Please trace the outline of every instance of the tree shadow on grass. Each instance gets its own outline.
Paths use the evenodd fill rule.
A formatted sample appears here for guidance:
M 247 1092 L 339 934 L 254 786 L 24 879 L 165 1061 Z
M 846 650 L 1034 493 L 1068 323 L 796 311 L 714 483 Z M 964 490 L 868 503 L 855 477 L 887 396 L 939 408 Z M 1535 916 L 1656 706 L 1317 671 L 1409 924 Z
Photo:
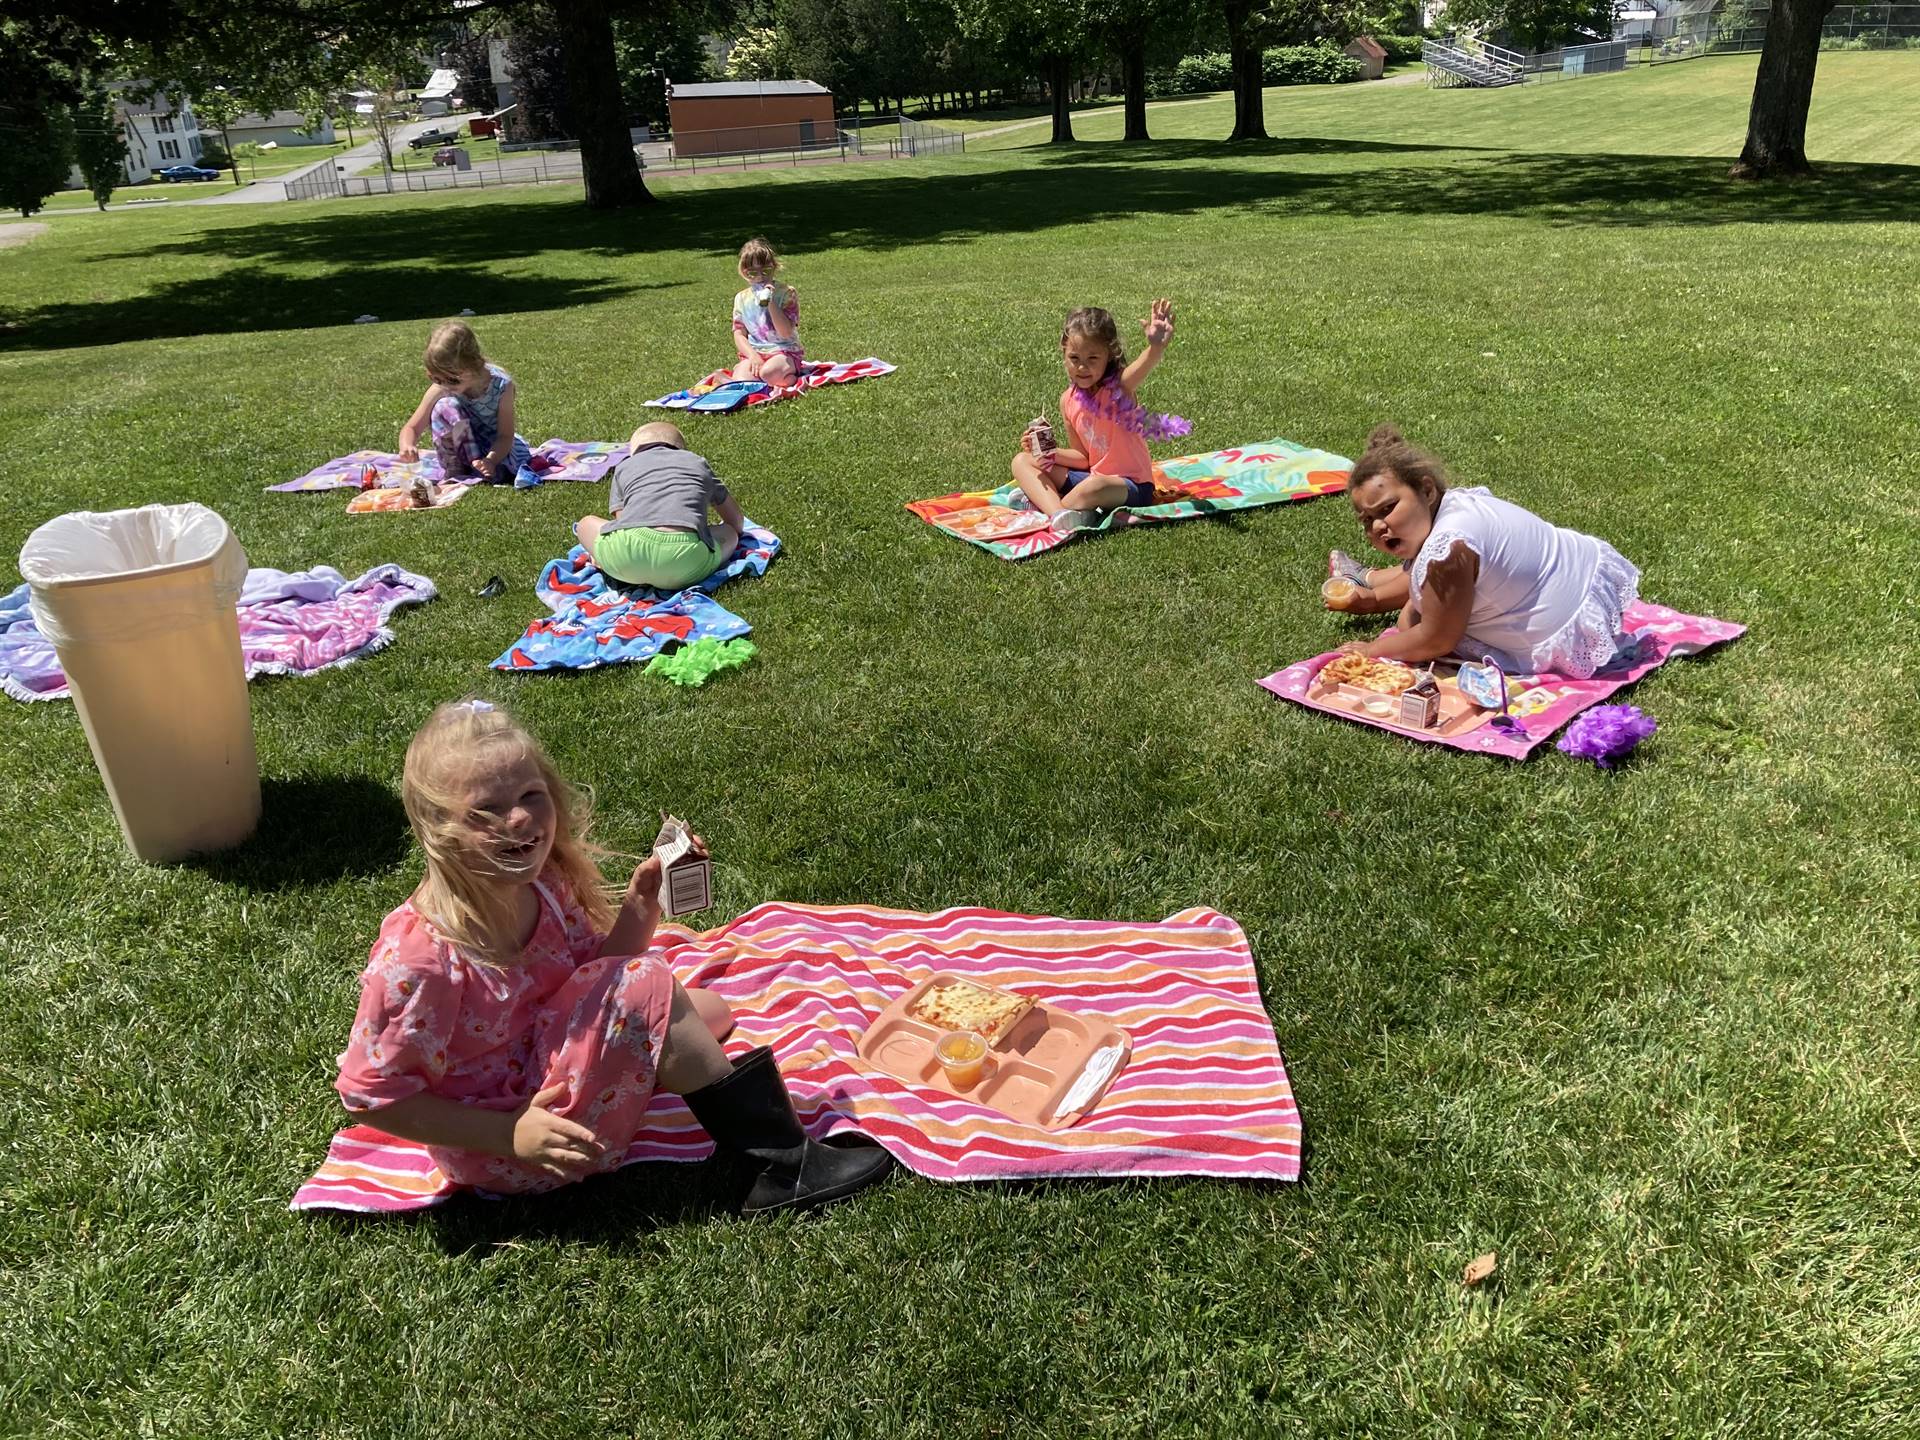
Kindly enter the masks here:
M 1425 216 L 1534 218 L 1571 226 L 1672 228 L 1775 223 L 1859 224 L 1909 220 L 1920 211 L 1920 166 L 1828 165 L 1814 181 L 1766 184 L 1730 180 L 1725 158 L 1542 154 L 1367 141 L 1297 139 L 1238 145 L 1199 140 L 1088 144 L 1040 151 L 1035 161 L 1008 168 L 949 161 L 929 170 L 911 162 L 850 164 L 802 184 L 674 187 L 642 213 L 597 214 L 558 196 L 516 195 L 514 225 L 483 223 L 471 205 L 393 210 L 337 201 L 321 215 L 223 226 L 214 241 L 201 235 L 103 255 L 100 259 L 138 265 L 171 255 L 204 256 L 211 242 L 236 263 L 227 274 L 159 284 L 143 295 L 94 303 L 61 302 L 18 314 L 0 335 L 0 349 L 57 348 L 176 336 L 303 328 L 346 322 L 364 311 L 389 319 L 425 319 L 472 308 L 486 314 L 591 305 L 655 287 L 632 280 L 634 262 L 654 253 L 695 251 L 730 257 L 748 229 L 777 235 L 790 253 L 857 247 L 876 251 L 1152 216 L 1364 219 Z M 593 278 L 528 277 L 513 270 L 549 254 L 604 258 L 609 273 Z M 289 275 L 295 265 L 323 273 Z
M 345 877 L 373 875 L 392 869 L 407 853 L 408 823 L 399 797 L 388 787 L 363 776 L 300 776 L 262 779 L 262 818 L 253 836 L 233 850 L 189 859 L 186 864 L 221 882 L 259 891 L 279 891 L 323 885 Z
M 501 274 L 477 258 L 471 265 L 420 265 L 421 250 L 402 255 L 397 251 L 370 262 L 340 256 L 338 267 L 324 274 L 290 275 L 267 255 L 218 274 L 156 283 L 143 294 L 101 302 L 58 302 L 11 315 L 0 329 L 0 351 L 27 349 L 52 350 L 175 337 L 329 327 L 351 323 L 360 314 L 371 313 L 386 321 L 441 319 L 469 308 L 484 314 L 562 309 L 616 299 L 639 290 L 669 288 L 599 279 L 567 279 Z M 344 240 L 355 227 L 343 224 L 339 233 Z

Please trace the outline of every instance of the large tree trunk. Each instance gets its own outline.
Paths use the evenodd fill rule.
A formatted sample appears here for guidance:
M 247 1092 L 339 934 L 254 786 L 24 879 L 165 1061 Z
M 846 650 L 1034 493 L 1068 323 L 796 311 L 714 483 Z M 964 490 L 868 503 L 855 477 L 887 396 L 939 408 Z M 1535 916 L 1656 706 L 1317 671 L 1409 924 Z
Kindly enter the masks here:
M 1069 55 L 1048 56 L 1045 63 L 1045 72 L 1052 103 L 1052 131 L 1050 144 L 1072 143 L 1075 137 L 1072 130 L 1069 89 L 1073 63 Z
M 646 203 L 653 198 L 644 185 L 632 145 L 615 60 L 613 31 L 607 0 L 570 0 L 553 8 L 559 28 L 569 104 L 580 147 L 588 208 L 619 209 Z
M 1147 100 L 1145 34 L 1139 34 L 1124 42 L 1122 59 L 1124 79 L 1124 141 L 1149 141 L 1146 111 Z
M 1748 133 L 1743 151 L 1732 172 L 1736 177 L 1749 178 L 1810 173 L 1805 153 L 1805 131 L 1812 96 L 1822 25 L 1835 0 L 1775 0 L 1771 6 L 1751 104 Z
M 1227 26 L 1234 96 L 1235 118 L 1231 141 L 1265 139 L 1262 57 L 1252 22 L 1257 0 L 1226 0 L 1222 7 Z

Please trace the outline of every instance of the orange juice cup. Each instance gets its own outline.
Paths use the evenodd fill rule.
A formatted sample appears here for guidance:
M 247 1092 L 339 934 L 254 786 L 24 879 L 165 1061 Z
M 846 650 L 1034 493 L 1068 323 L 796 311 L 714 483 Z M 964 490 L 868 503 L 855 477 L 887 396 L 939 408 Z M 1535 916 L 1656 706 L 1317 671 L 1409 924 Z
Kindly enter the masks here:
M 987 1040 L 976 1031 L 950 1031 L 942 1035 L 935 1045 L 934 1052 L 950 1084 L 958 1091 L 969 1090 L 979 1082 L 984 1071 L 989 1049 Z

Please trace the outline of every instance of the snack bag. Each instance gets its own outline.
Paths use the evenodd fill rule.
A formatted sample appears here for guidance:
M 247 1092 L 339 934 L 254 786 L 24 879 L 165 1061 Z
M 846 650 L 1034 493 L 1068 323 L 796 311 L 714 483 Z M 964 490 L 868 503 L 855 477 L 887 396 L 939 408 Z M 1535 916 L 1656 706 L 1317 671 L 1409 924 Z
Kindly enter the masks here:
M 710 859 L 694 853 L 690 829 L 677 817 L 663 814 L 663 826 L 653 846 L 653 853 L 660 858 L 662 870 L 659 897 L 662 913 L 669 918 L 708 908 L 712 902 Z
M 1506 713 L 1508 705 L 1508 693 L 1505 674 L 1490 657 L 1484 657 L 1482 665 L 1462 664 L 1457 676 L 1457 684 L 1462 694 L 1480 708 Z

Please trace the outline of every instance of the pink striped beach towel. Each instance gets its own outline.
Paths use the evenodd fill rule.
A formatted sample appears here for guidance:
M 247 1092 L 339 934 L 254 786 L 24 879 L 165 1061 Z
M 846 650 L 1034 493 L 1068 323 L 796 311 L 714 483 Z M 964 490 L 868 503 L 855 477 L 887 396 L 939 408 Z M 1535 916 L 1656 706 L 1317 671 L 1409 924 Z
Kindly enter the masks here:
M 663 925 L 659 937 L 678 978 L 727 997 L 740 1023 L 727 1048 L 736 1054 L 762 1042 L 773 1046 L 806 1129 L 817 1137 L 858 1130 L 922 1176 L 948 1181 L 1081 1176 L 1196 1175 L 1293 1181 L 1300 1173 L 1302 1126 L 1270 1020 L 1262 1006 L 1248 940 L 1233 919 L 1201 907 L 1152 923 L 1076 921 L 961 907 L 932 914 L 860 906 L 814 907 L 773 902 L 707 933 Z M 868 1023 L 918 979 L 937 970 L 977 976 L 1120 1026 L 1132 1035 L 1133 1057 L 1081 1123 L 1050 1134 L 968 1101 L 908 1085 L 864 1064 L 855 1049 Z M 457 1193 L 421 1147 L 358 1125 L 335 1136 L 322 1169 L 297 1191 L 291 1208 L 397 1212 L 434 1205 Z M 661 1093 L 624 1161 L 699 1161 L 712 1147 L 679 1098 Z

